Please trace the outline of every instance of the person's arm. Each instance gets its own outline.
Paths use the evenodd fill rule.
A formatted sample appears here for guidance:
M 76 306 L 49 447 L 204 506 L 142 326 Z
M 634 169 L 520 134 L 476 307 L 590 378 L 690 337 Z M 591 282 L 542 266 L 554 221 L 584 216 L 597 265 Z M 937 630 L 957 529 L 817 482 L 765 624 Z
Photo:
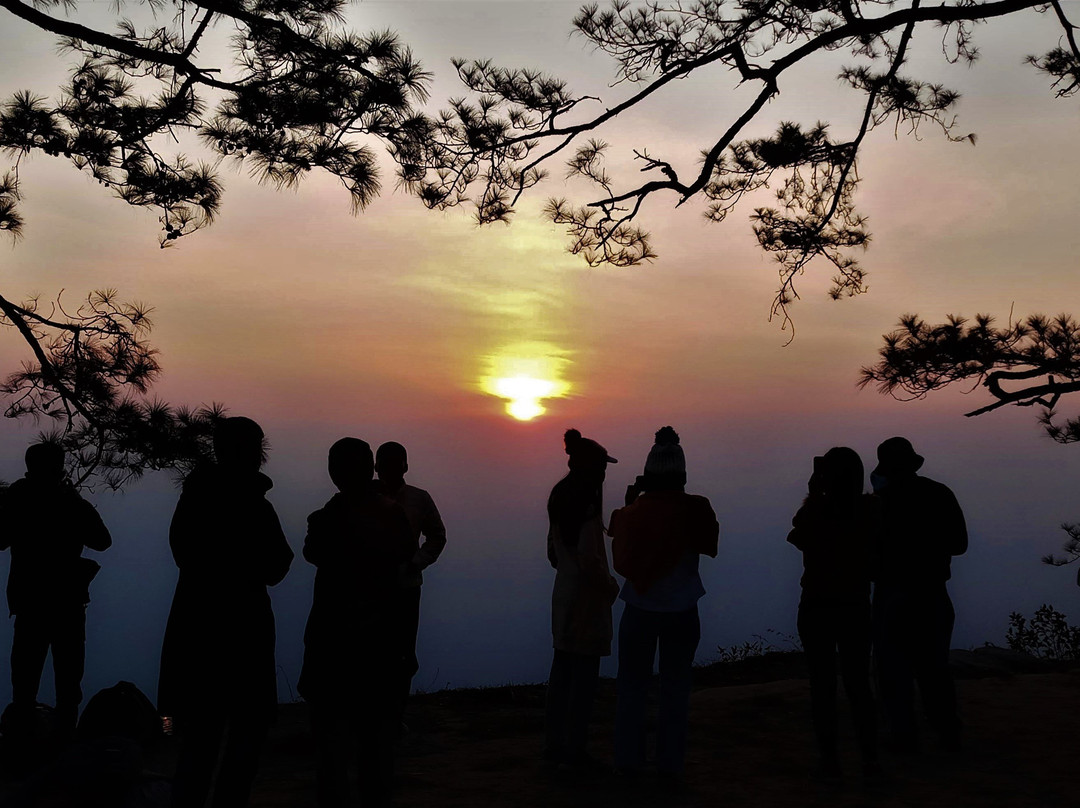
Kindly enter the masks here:
M 178 567 L 183 568 L 191 558 L 198 554 L 193 551 L 192 545 L 197 541 L 200 532 L 197 528 L 198 511 L 197 504 L 192 495 L 183 490 L 180 496 L 170 524 L 169 542 L 174 560 Z
M 328 526 L 328 515 L 325 507 L 310 514 L 307 519 L 307 531 L 302 551 L 303 558 L 317 567 L 326 562 L 330 552 L 330 540 Z
M 697 497 L 699 513 L 697 517 L 695 549 L 699 553 L 715 558 L 718 551 L 718 542 L 720 526 L 714 510 L 706 497 Z
M 557 569 L 558 565 L 558 560 L 555 545 L 554 525 L 549 525 L 549 530 L 547 536 L 547 557 L 553 569 Z
M 869 576 L 871 581 L 878 581 L 882 564 L 882 552 L 885 539 L 885 528 L 883 504 L 881 500 L 876 494 L 864 495 L 862 501 L 864 522 L 863 527 L 864 539 L 867 543 L 867 559 Z
M 786 540 L 802 552 L 816 545 L 820 535 L 821 510 L 820 495 L 809 495 L 792 519 L 793 527 Z
M 275 510 L 269 501 L 264 500 L 260 503 L 262 512 L 262 546 L 256 548 L 256 567 L 259 580 L 267 586 L 273 586 L 283 580 L 290 568 L 294 554 L 286 538 Z
M 106 551 L 112 544 L 111 535 L 95 507 L 77 494 L 75 494 L 78 500 L 79 525 L 78 530 L 84 546 L 96 551 Z
M 390 512 L 389 519 L 393 536 L 394 564 L 399 567 L 410 562 L 416 554 L 412 528 L 407 515 L 403 507 L 396 503 L 389 503 Z
M 625 509 L 621 508 L 614 511 L 609 522 L 609 532 L 612 538 L 612 565 L 615 571 L 625 578 L 631 578 L 631 550 L 625 525 Z
M 943 487 L 942 492 L 942 520 L 949 552 L 953 556 L 963 555 L 968 548 L 968 535 L 962 510 L 954 494 L 950 489 Z
M 424 539 L 422 544 L 411 558 L 412 565 L 419 570 L 425 569 L 436 561 L 446 546 L 446 531 L 440 514 L 432 498 L 426 493 L 420 528 Z

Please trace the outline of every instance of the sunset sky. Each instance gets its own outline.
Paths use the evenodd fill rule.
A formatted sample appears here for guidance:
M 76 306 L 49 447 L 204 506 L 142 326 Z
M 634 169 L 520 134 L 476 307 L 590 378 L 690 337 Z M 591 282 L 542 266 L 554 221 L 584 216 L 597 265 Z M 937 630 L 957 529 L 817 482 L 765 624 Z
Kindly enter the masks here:
M 858 204 L 870 219 L 869 294 L 837 303 L 827 299 L 829 268 L 810 266 L 794 308 L 795 340 L 767 316 L 777 280 L 773 263 L 755 244 L 745 205 L 719 226 L 704 221 L 702 204 L 655 198 L 641 216 L 660 258 L 643 268 L 589 268 L 565 251 L 566 236 L 538 214 L 547 195 L 590 201 L 587 188 L 563 182 L 561 169 L 520 206 L 512 226 L 475 227 L 467 211 L 430 212 L 395 188 L 388 160 L 382 196 L 357 218 L 334 180 L 312 176 L 296 192 L 267 189 L 227 165 L 224 208 L 217 224 L 162 252 L 154 214 L 129 208 L 60 160 L 38 157 L 22 164 L 26 237 L 0 246 L 4 296 L 79 297 L 104 286 L 151 305 L 165 375 L 155 392 L 173 403 L 219 402 L 262 423 L 271 443 L 272 498 L 298 557 L 307 516 L 333 493 L 325 471 L 325 450 L 341 435 L 404 443 L 410 452 L 410 481 L 431 491 L 448 527 L 449 547 L 425 583 L 418 688 L 543 680 L 550 660 L 550 571 L 544 555 L 546 493 L 566 469 L 560 435 L 573 425 L 621 460 L 609 473 L 605 500 L 613 508 L 642 466 L 656 428 L 669 423 L 681 433 L 689 467 L 688 489 L 710 497 L 721 522 L 720 557 L 701 564 L 707 588 L 699 660 L 769 629 L 793 634 L 801 559 L 784 540 L 816 453 L 850 444 L 871 468 L 877 442 L 903 433 L 927 459 L 924 473 L 953 487 L 970 521 L 971 551 L 955 563 L 956 647 L 1003 641 L 1009 611 L 1030 611 L 1046 601 L 1080 621 L 1075 572 L 1040 566 L 1039 556 L 1059 549 L 1061 521 L 1080 521 L 1080 449 L 1049 442 L 1026 409 L 962 418 L 987 399 L 950 390 L 923 402 L 901 403 L 855 387 L 859 367 L 874 362 L 881 336 L 907 311 L 937 322 L 949 313 L 1079 313 L 1080 101 L 1053 99 L 1048 80 L 1022 61 L 1058 42 L 1051 18 L 1029 13 L 977 27 L 982 59 L 972 68 L 942 63 L 938 35 L 917 32 L 907 73 L 960 90 L 958 133 L 977 132 L 977 145 L 951 143 L 928 127 L 916 138 L 876 130 L 864 146 Z M 609 106 L 633 91 L 613 81 L 612 62 L 569 33 L 575 2 L 365 2 L 349 7 L 348 25 L 360 30 L 392 28 L 434 74 L 432 109 L 461 93 L 449 58 L 492 58 L 497 64 L 544 68 Z M 176 483 L 163 473 L 117 494 L 91 495 L 115 535 L 91 594 L 86 692 L 128 678 L 151 694 L 156 690 L 157 656 L 176 573 L 166 543 Z M 634 170 L 625 159 L 636 146 L 688 168 L 753 93 L 722 72 L 688 78 L 601 134 L 612 144 L 613 167 Z M 837 136 L 853 132 L 863 102 L 834 79 L 851 57 L 833 52 L 788 78 L 749 134 L 769 134 L 781 120 L 831 121 Z M 52 95 L 65 74 L 51 38 L 0 12 L 0 90 L 5 98 L 19 88 Z M 274 594 L 281 666 L 294 684 L 314 570 L 300 558 Z M 543 413 L 526 422 L 509 417 L 497 379 L 529 375 L 544 383 Z M 10 481 L 22 473 L 22 450 L 39 427 L 7 421 L 0 425 L 0 477 Z M 2 333 L 0 369 L 13 369 L 28 353 L 13 331 Z M 0 620 L 0 701 L 6 701 L 9 622 Z

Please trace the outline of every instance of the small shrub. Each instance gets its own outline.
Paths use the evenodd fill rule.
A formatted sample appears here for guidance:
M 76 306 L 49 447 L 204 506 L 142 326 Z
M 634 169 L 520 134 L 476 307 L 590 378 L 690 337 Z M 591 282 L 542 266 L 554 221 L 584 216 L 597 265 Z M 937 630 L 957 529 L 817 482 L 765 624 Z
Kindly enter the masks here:
M 1055 610 L 1051 605 L 1043 604 L 1035 613 L 1030 622 L 1018 612 L 1011 613 L 1006 639 L 1009 648 L 1041 659 L 1058 660 L 1080 660 L 1080 627 L 1069 625 L 1065 614 Z
M 729 664 L 741 662 L 747 659 L 764 656 L 765 654 L 779 652 L 795 652 L 802 651 L 801 642 L 797 636 L 776 631 L 768 628 L 766 632 L 770 637 L 754 633 L 751 640 L 729 646 L 718 646 L 718 657 L 717 661 L 721 664 Z M 776 644 L 774 640 L 782 641 L 787 647 L 782 647 Z

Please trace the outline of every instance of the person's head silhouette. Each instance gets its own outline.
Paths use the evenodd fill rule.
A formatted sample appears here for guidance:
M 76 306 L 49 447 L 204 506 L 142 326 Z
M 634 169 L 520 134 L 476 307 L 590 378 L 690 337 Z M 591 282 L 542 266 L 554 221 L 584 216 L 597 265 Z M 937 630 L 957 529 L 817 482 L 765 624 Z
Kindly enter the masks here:
M 679 434 L 670 426 L 664 426 L 655 432 L 653 445 L 650 450 L 645 463 L 643 476 L 649 490 L 682 490 L 686 484 L 687 476 L 685 455 L 681 446 Z
M 257 423 L 246 417 L 235 416 L 222 419 L 215 426 L 213 440 L 215 457 L 220 466 L 237 471 L 257 471 L 266 461 L 267 457 L 264 433 Z
M 332 481 L 341 492 L 350 493 L 364 490 L 369 487 L 373 478 L 375 463 L 370 446 L 366 441 L 352 437 L 346 437 L 337 441 L 331 446 L 328 456 L 328 470 Z
M 27 477 L 39 482 L 50 484 L 59 484 L 65 477 L 65 453 L 62 447 L 55 443 L 49 442 L 39 442 L 28 447 L 25 453 L 25 460 Z
M 585 479 L 602 483 L 606 476 L 607 464 L 618 462 L 615 458 L 611 457 L 603 446 L 594 440 L 583 437 L 578 430 L 571 428 L 564 433 L 564 445 L 568 460 L 568 466 L 572 475 Z
M 815 457 L 814 476 L 811 494 L 815 488 L 828 497 L 837 498 L 850 498 L 857 497 L 863 493 L 864 485 L 864 466 L 857 452 L 847 447 L 833 447 L 820 457 Z
M 375 458 L 375 468 L 378 474 L 380 482 L 390 490 L 395 490 L 404 484 L 404 476 L 408 470 L 407 451 L 402 444 L 390 441 L 379 446 Z

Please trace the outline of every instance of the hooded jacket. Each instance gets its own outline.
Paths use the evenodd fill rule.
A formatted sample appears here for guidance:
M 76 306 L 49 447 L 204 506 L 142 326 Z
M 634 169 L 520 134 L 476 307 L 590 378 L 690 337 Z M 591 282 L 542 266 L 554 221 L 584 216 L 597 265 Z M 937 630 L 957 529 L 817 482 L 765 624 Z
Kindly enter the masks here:
M 209 464 L 193 471 L 186 480 L 170 526 L 170 544 L 179 574 L 163 644 L 159 688 L 159 708 L 163 715 L 177 716 L 195 708 L 226 707 L 272 714 L 276 706 L 275 624 L 267 587 L 279 583 L 287 573 L 293 557 L 273 506 L 265 497 L 273 482 L 261 472 L 240 472 Z

